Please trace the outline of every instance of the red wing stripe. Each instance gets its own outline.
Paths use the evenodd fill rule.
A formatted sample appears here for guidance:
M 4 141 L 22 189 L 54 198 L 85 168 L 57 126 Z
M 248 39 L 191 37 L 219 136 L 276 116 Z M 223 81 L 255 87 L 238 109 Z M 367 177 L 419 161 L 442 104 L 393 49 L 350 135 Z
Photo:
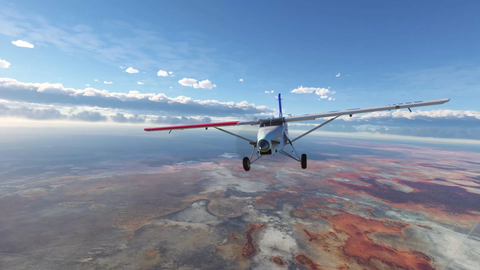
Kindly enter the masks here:
M 174 126 L 161 127 L 151 128 L 146 128 L 143 130 L 148 131 L 154 131 L 169 130 L 182 129 L 199 128 L 206 127 L 225 126 L 230 126 L 235 125 L 241 121 L 231 121 L 229 122 L 207 123 L 203 124 L 184 125 Z

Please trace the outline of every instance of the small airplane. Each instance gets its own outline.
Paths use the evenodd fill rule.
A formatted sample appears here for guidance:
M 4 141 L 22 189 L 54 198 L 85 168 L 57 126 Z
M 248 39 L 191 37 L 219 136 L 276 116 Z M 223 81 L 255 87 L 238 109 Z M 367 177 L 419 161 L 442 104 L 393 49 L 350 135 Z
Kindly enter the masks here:
M 307 157 L 305 153 L 299 156 L 293 146 L 293 142 L 297 141 L 312 132 L 331 122 L 340 116 L 347 115 L 351 117 L 355 114 L 407 108 L 411 112 L 409 108 L 444 104 L 451 99 L 443 99 L 392 104 L 378 107 L 358 108 L 320 113 L 284 117 L 282 113 L 281 94 L 278 95 L 279 107 L 279 114 L 278 118 L 272 118 L 249 121 L 235 121 L 211 123 L 160 127 L 150 128 L 143 129 L 148 132 L 153 131 L 178 130 L 198 128 L 203 128 L 207 129 L 211 127 L 246 141 L 254 147 L 250 157 L 243 157 L 243 167 L 245 171 L 249 171 L 252 164 L 263 156 L 273 156 L 279 153 L 291 158 L 301 163 L 301 169 L 307 169 Z M 331 117 L 330 119 L 312 129 L 291 140 L 288 133 L 288 122 L 313 120 L 326 117 Z M 237 126 L 239 125 L 259 125 L 259 129 L 257 135 L 257 140 L 255 141 L 249 139 L 221 128 L 225 126 Z M 293 150 L 294 156 L 284 151 L 285 146 L 291 145 Z M 254 153 L 256 156 L 254 160 Z

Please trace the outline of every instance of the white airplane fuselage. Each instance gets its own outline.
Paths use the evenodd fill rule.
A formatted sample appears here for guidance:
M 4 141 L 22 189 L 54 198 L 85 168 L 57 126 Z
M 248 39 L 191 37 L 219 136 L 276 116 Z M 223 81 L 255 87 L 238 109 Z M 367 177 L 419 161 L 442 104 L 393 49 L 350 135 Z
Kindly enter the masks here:
M 263 155 L 261 156 L 268 155 L 274 155 L 283 149 L 288 142 L 288 128 L 287 123 L 284 122 L 280 125 L 260 126 L 257 135 L 257 148 L 258 154 Z

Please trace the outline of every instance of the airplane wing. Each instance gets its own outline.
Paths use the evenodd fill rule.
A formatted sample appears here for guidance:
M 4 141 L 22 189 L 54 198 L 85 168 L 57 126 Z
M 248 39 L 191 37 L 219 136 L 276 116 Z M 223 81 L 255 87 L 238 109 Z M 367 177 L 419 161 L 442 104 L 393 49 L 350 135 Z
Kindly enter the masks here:
M 148 131 L 155 131 L 170 130 L 187 129 L 200 128 L 217 127 L 226 126 L 247 125 L 255 125 L 259 124 L 259 121 L 231 121 L 227 122 L 206 123 L 200 124 L 184 125 L 170 126 L 160 127 L 150 128 L 146 128 L 143 130 Z
M 332 111 L 323 113 L 311 114 L 301 115 L 297 116 L 285 117 L 285 122 L 301 121 L 314 120 L 320 118 L 337 116 L 371 112 L 391 110 L 418 107 L 426 106 L 437 105 L 443 104 L 451 100 L 447 98 L 443 99 L 424 101 L 419 101 L 403 103 L 392 104 L 384 106 L 364 108 L 357 108 L 345 110 Z

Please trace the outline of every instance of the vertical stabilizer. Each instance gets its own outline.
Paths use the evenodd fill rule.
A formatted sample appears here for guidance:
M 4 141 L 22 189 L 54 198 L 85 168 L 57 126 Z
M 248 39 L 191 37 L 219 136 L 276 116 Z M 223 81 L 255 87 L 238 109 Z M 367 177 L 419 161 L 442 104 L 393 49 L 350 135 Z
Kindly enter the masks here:
M 278 96 L 279 108 L 279 118 L 282 118 L 283 117 L 282 108 L 281 99 L 281 95 L 279 92 Z

